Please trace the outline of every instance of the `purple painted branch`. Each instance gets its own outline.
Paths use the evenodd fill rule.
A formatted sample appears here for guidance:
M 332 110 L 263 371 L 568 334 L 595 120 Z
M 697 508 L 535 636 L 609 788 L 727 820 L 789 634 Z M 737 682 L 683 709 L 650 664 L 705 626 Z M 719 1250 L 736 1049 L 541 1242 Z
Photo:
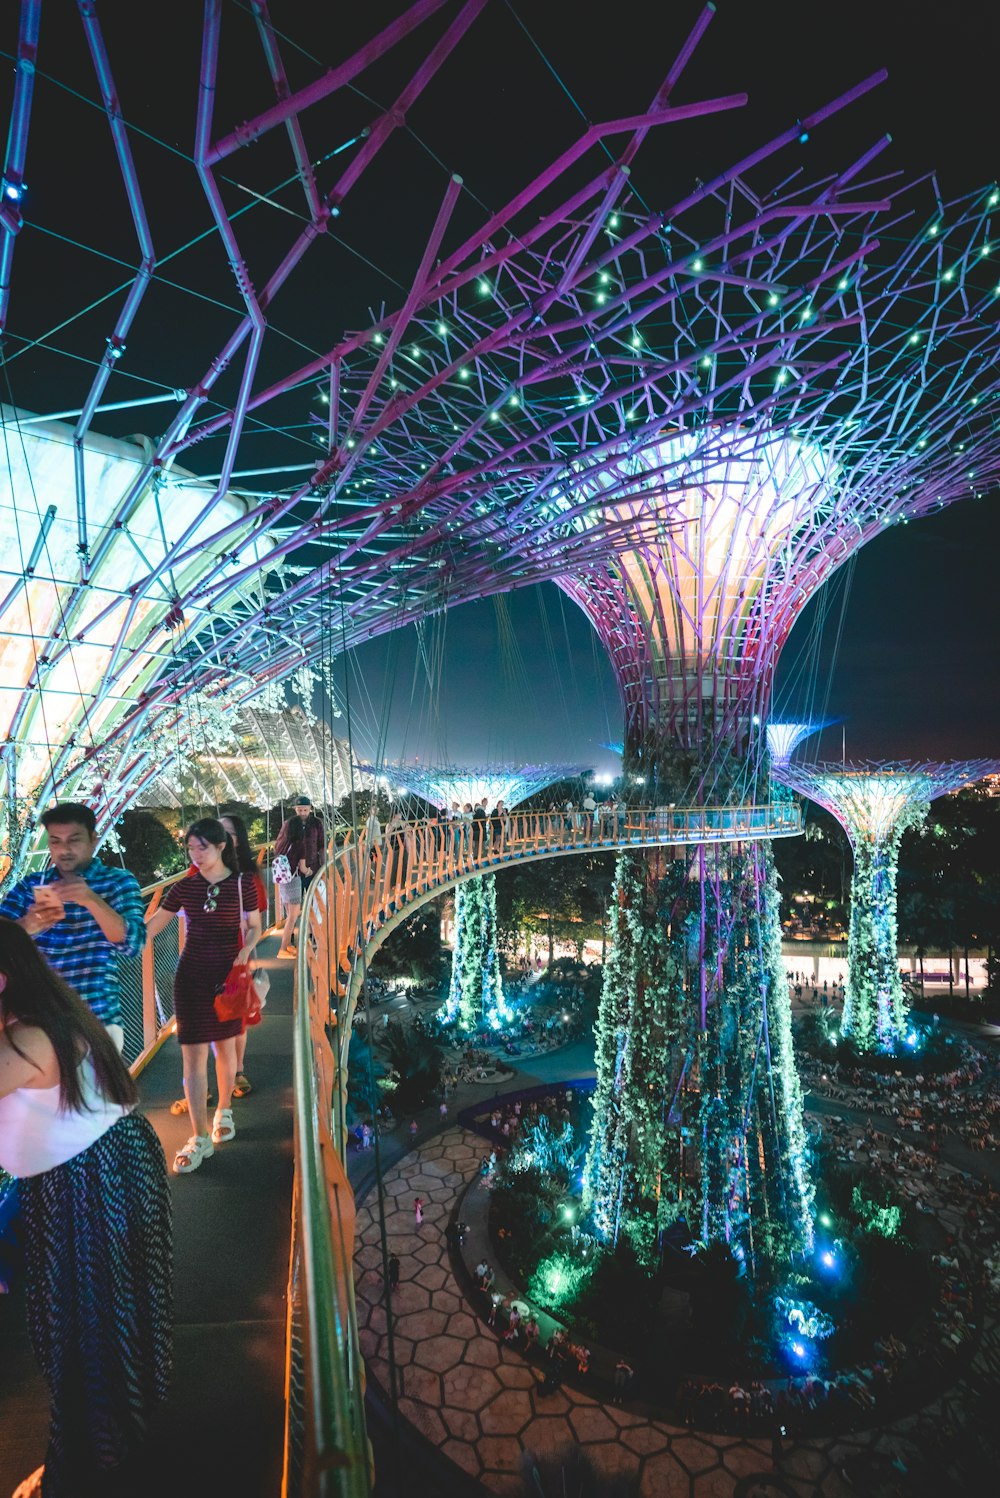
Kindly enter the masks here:
M 356 436 L 373 397 L 394 354 L 407 330 L 415 308 L 423 293 L 430 270 L 436 257 L 462 188 L 462 178 L 453 175 L 449 181 L 431 233 L 407 297 L 370 377 L 367 385 L 358 402 L 347 428 L 349 434 Z
M 425 20 L 445 5 L 448 0 L 418 0 L 399 18 L 393 22 L 351 57 L 296 93 L 282 100 L 250 121 L 246 122 L 206 151 L 205 165 L 210 168 L 276 126 L 289 120 L 306 108 L 328 97 L 351 82 Z
M 291 93 L 274 30 L 269 15 L 267 0 L 250 0 L 252 9 L 276 94 L 279 100 L 290 99 Z M 296 167 L 303 189 L 312 223 L 318 224 L 323 212 L 312 166 L 298 119 L 293 115 L 286 120 L 286 128 Z

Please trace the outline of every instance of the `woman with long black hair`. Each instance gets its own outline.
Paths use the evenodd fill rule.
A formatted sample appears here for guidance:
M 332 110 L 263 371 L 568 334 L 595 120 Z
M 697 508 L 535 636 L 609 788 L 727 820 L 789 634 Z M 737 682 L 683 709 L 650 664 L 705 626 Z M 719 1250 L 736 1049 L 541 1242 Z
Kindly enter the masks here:
M 51 1400 L 50 1436 L 45 1465 L 18 1487 L 18 1497 L 77 1498 L 138 1492 L 134 1464 L 153 1410 L 166 1395 L 172 1352 L 172 1265 L 170 1201 L 163 1152 L 153 1128 L 136 1109 L 136 1088 L 109 1034 L 75 992 L 50 968 L 27 933 L 11 920 L 0 920 L 0 1165 L 17 1179 L 25 1245 L 29 1333 Z
M 261 921 L 257 891 L 251 873 L 240 874 L 233 838 L 216 818 L 201 818 L 186 833 L 186 849 L 197 873 L 172 885 L 146 926 L 150 941 L 183 909 L 186 921 L 185 941 L 174 979 L 174 1013 L 183 1062 L 184 1086 L 193 1133 L 175 1156 L 173 1168 L 177 1174 L 191 1173 L 213 1154 L 215 1145 L 233 1140 L 236 1134 L 231 1105 L 237 1070 L 236 1042 L 244 1027 L 243 1019 L 219 1021 L 214 1001 L 235 962 L 246 963 L 260 936 Z M 210 1046 L 215 1049 L 218 1102 L 210 1132 L 208 1122 L 208 1057 Z

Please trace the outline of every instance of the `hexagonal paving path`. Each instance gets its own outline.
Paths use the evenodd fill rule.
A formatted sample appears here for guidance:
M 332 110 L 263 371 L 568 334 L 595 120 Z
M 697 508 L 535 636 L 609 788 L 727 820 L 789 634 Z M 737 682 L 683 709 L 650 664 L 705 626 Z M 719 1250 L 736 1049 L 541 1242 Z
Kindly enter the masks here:
M 787 1444 L 781 1467 L 775 1470 L 766 1442 L 685 1430 L 636 1411 L 614 1408 L 564 1384 L 555 1394 L 541 1397 L 536 1373 L 472 1313 L 452 1272 L 444 1231 L 455 1200 L 478 1171 L 481 1149 L 475 1136 L 453 1126 L 398 1163 L 384 1181 L 388 1246 L 401 1260 L 400 1284 L 393 1299 L 395 1360 L 401 1389 L 400 1412 L 455 1464 L 495 1494 L 522 1494 L 521 1463 L 525 1452 L 544 1458 L 580 1445 L 598 1470 L 608 1476 L 639 1477 L 641 1498 L 728 1498 L 754 1490 L 754 1477 L 762 1478 L 761 1491 L 794 1493 L 800 1498 L 849 1498 L 851 1492 L 839 1474 L 845 1459 L 866 1448 L 883 1449 L 884 1439 L 904 1447 L 915 1420 L 946 1418 L 947 1395 L 926 1410 L 881 1430 Z M 376 1201 L 358 1205 L 355 1274 L 361 1345 L 372 1376 L 388 1388 L 389 1368 Z M 998 1333 L 992 1327 L 975 1362 L 997 1357 Z M 422 1225 L 416 1227 L 413 1206 L 418 1194 L 424 1203 Z

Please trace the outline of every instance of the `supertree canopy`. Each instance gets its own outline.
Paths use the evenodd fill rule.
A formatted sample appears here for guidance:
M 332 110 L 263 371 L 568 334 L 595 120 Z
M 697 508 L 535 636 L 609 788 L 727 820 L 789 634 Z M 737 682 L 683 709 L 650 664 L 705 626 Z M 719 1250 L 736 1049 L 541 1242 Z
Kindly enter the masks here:
M 766 742 L 771 767 L 785 765 L 800 743 L 827 725 L 825 720 L 804 722 L 779 722 L 769 721 L 766 725 Z
M 37 325 L 79 282 L 78 257 L 101 251 L 55 224 L 46 244 L 53 266 L 41 292 L 8 274 L 37 228 L 23 212 L 26 159 L 40 199 L 61 202 L 62 150 L 31 138 L 31 120 L 52 100 L 38 96 L 39 5 L 23 5 L 0 229 L 0 316 L 12 355 L 29 346 L 65 389 L 77 389 L 72 440 L 76 472 L 55 497 L 77 544 L 51 566 L 62 605 L 42 619 L 13 714 L 44 693 L 46 673 L 71 671 L 81 649 L 99 654 L 99 674 L 80 674 L 78 712 L 86 723 L 74 763 L 56 753 L 37 792 L 69 791 L 98 769 L 111 817 L 172 744 L 179 755 L 191 730 L 181 706 L 194 685 L 225 714 L 314 659 L 323 668 L 350 644 L 465 600 L 585 567 L 617 533 L 637 533 L 628 503 L 619 515 L 613 496 L 567 497 L 583 453 L 594 476 L 672 430 L 740 420 L 757 401 L 770 413 L 779 376 L 794 394 L 804 369 L 833 369 L 861 322 L 856 307 L 826 284 L 830 273 L 852 278 L 875 244 L 874 219 L 889 206 L 884 183 L 866 177 L 880 142 L 837 177 L 754 180 L 770 162 L 880 80 L 871 78 L 664 207 L 651 212 L 634 182 L 643 152 L 674 122 L 741 107 L 745 95 L 675 103 L 687 66 L 713 14 L 705 7 L 647 110 L 590 127 L 500 208 L 480 219 L 463 182 L 447 171 L 408 234 L 425 236 L 406 290 L 375 316 L 360 307 L 326 332 L 313 307 L 298 322 L 284 288 L 351 241 L 350 221 L 407 131 L 407 116 L 483 10 L 483 0 L 419 0 L 356 53 L 294 90 L 285 72 L 285 40 L 262 2 L 234 19 L 214 0 L 205 6 L 200 67 L 168 91 L 162 141 L 145 125 L 140 153 L 114 78 L 114 54 L 92 6 L 81 9 L 85 39 L 60 97 L 89 152 L 91 178 L 119 184 L 141 263 L 113 297 L 68 316 L 78 348 L 38 342 Z M 103 595 L 98 576 L 138 500 L 158 477 L 195 459 L 210 493 L 140 561 L 125 598 Z M 177 407 L 107 507 L 95 506 L 84 467 L 95 420 L 134 423 L 131 407 L 159 403 Z M 166 186 L 178 208 L 208 216 L 209 231 L 194 240 L 236 279 L 228 304 L 202 291 L 200 262 L 174 258 L 161 272 L 147 201 Z M 372 113 L 357 79 L 390 54 L 411 71 L 396 96 Z M 259 45 L 277 100 L 262 111 L 257 95 L 240 96 L 247 45 Z M 205 318 L 200 340 L 164 340 L 159 331 L 188 316 L 194 297 Z M 179 157 L 165 142 L 190 131 L 175 113 L 196 95 L 193 158 Z M 247 502 L 250 523 L 225 511 L 234 483 Z M 135 660 L 155 655 L 156 677 L 136 683 Z M 211 358 L 198 352 L 216 328 L 220 339 Z M 232 171 L 239 171 L 240 209 L 232 207 Z M 98 366 L 79 383 L 95 346 Z
M 495 875 L 487 873 L 461 880 L 455 888 L 454 942 L 450 983 L 443 1016 L 468 1032 L 486 1025 L 497 1030 L 514 1016 L 504 997 L 499 951 Z M 380 775 L 445 811 L 457 802 L 460 808 L 485 802 L 488 811 L 501 802 L 510 809 L 548 786 L 583 773 L 579 765 L 500 765 L 488 768 L 402 764 L 384 765 Z M 457 819 L 444 829 L 444 835 L 453 838 L 456 856 L 475 857 L 480 851 L 474 840 L 490 836 L 484 823 Z
M 896 881 L 899 844 L 904 831 L 920 822 L 930 801 L 998 771 L 998 762 L 983 760 L 940 762 L 851 762 L 843 764 L 783 764 L 774 771 L 779 778 L 829 811 L 847 831 L 854 855 L 848 953 L 848 976 L 841 1029 L 862 1050 L 893 1050 L 906 1034 L 906 1008 L 897 955 Z
M 540 765 L 502 764 L 486 767 L 470 767 L 386 762 L 379 768 L 367 763 L 359 767 L 366 773 L 375 775 L 420 797 L 440 810 L 448 810 L 456 801 L 461 806 L 486 801 L 491 809 L 501 800 L 509 810 L 552 784 L 582 775 L 585 767 L 571 764 Z

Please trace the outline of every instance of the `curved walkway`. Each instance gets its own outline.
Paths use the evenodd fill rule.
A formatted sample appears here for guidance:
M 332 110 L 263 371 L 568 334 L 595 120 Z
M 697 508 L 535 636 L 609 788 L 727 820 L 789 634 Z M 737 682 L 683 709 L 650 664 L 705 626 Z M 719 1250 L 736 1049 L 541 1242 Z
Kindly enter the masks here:
M 523 1494 L 522 1469 L 527 1453 L 545 1457 L 580 1445 L 600 1472 L 637 1477 L 641 1498 L 730 1498 L 750 1478 L 780 1478 L 786 1490 L 806 1498 L 845 1498 L 851 1491 L 839 1473 L 844 1464 L 873 1452 L 902 1456 L 911 1463 L 937 1443 L 943 1428 L 961 1429 L 982 1390 L 1000 1388 L 1000 1330 L 991 1323 L 968 1373 L 953 1389 L 917 1412 L 878 1430 L 787 1443 L 781 1463 L 775 1468 L 767 1441 L 686 1430 L 633 1408 L 618 1409 L 565 1384 L 553 1395 L 541 1396 L 535 1370 L 479 1320 L 454 1275 L 445 1235 L 448 1220 L 467 1184 L 477 1175 L 483 1144 L 476 1135 L 452 1126 L 397 1162 L 384 1176 L 388 1249 L 399 1256 L 402 1277 L 393 1302 L 395 1354 L 401 1384 L 400 1413 L 452 1462 L 494 1494 Z M 377 1199 L 369 1197 L 357 1208 L 356 1288 L 361 1342 L 371 1376 L 386 1390 L 390 1379 Z M 416 1227 L 412 1203 L 418 1194 L 424 1202 L 424 1223 Z
M 424 903 L 464 881 L 515 864 L 596 851 L 617 852 L 699 844 L 721 845 L 800 835 L 803 821 L 798 803 L 778 803 L 668 808 L 626 808 L 613 822 L 599 818 L 587 826 L 582 818 L 561 813 L 512 812 L 500 836 L 494 837 L 491 820 L 466 823 L 431 821 L 408 822 L 391 835 L 369 840 L 366 832 L 336 850 L 309 888 L 302 918 L 310 939 L 301 943 L 308 991 L 334 1010 L 340 1039 L 337 1063 L 322 1089 L 339 1090 L 346 1106 L 347 1056 L 355 1006 L 368 961 L 385 938 Z M 334 1110 L 335 1143 L 343 1159 L 347 1152 L 340 1133 L 343 1108 Z M 320 1030 L 330 1014 L 322 1013 Z

